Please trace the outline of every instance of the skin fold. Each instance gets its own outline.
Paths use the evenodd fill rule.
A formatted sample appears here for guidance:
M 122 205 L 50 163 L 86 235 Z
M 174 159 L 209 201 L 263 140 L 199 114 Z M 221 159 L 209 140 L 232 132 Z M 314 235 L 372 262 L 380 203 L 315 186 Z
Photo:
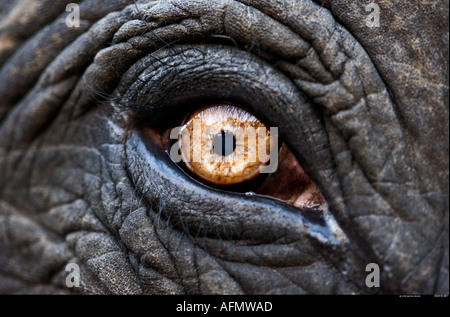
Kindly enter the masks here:
M 448 294 L 449 204 L 448 1 L 376 1 L 380 8 L 380 27 L 367 27 L 365 6 L 372 1 L 330 0 L 317 1 L 305 0 L 143 0 L 77 1 L 80 8 L 80 27 L 70 28 L 66 26 L 66 1 L 28 0 L 0 2 L 0 293 L 179 294 Z M 274 127 L 325 197 L 331 214 L 321 222 L 306 216 L 301 210 L 274 199 L 210 188 L 188 177 L 157 146 L 146 138 L 142 127 L 158 125 L 175 126 L 197 98 L 243 103 L 259 118 Z M 371 262 L 380 266 L 380 288 L 367 288 L 365 266 Z M 69 262 L 80 266 L 81 287 L 69 288 L 65 283 Z

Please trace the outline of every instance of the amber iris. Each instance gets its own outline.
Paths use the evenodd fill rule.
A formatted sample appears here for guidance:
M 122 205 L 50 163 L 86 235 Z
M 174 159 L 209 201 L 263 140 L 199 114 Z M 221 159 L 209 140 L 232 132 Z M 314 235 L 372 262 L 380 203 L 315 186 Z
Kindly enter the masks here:
M 186 118 L 183 123 L 179 139 L 182 159 L 190 171 L 195 175 L 213 184 L 220 185 L 229 185 L 238 184 L 254 178 L 260 174 L 261 168 L 269 163 L 267 159 L 270 152 L 270 130 L 258 119 L 243 109 L 230 104 L 217 104 L 198 110 Z

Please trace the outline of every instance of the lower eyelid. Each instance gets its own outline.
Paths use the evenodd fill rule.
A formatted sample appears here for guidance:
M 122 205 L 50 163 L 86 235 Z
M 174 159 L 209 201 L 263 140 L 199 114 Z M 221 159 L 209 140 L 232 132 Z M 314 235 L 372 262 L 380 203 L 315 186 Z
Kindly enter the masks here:
M 249 239 L 253 241 L 270 242 L 281 238 L 288 240 L 298 240 L 298 236 L 316 232 L 328 243 L 338 244 L 337 238 L 324 221 L 318 221 L 311 218 L 304 218 L 297 208 L 279 202 L 273 199 L 267 199 L 260 195 L 250 196 L 216 190 L 193 183 L 177 170 L 172 167 L 167 155 L 154 150 L 154 145 L 149 147 L 144 144 L 137 134 L 132 134 L 127 142 L 127 157 L 133 157 L 128 168 L 132 175 L 139 171 L 139 175 L 133 176 L 133 184 L 139 191 L 142 198 L 163 221 L 170 224 L 179 230 L 192 232 L 195 237 L 195 232 L 200 232 L 212 238 L 227 239 Z

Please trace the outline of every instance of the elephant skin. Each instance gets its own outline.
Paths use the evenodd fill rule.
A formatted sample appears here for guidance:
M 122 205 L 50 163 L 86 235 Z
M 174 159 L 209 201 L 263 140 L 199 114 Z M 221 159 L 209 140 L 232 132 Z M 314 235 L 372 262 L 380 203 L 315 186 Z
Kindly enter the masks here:
M 376 1 L 380 9 L 379 27 L 368 27 L 366 5 L 373 1 L 329 0 L 141 0 L 79 1 L 80 27 L 67 27 L 67 1 L 33 0 L 10 1 L 0 0 L 0 293 L 196 294 L 448 294 L 449 224 L 449 196 L 448 1 Z M 168 157 L 143 136 L 141 125 L 173 124 L 171 120 L 185 111 L 188 101 L 199 96 L 213 100 L 229 99 L 249 106 L 254 114 L 279 129 L 280 135 L 324 195 L 331 212 L 326 222 L 315 221 L 291 206 L 272 198 L 213 189 L 189 178 Z M 372 262 L 380 267 L 380 287 L 367 287 L 365 267 Z M 66 286 L 67 264 L 74 263 L 80 267 L 80 287 Z

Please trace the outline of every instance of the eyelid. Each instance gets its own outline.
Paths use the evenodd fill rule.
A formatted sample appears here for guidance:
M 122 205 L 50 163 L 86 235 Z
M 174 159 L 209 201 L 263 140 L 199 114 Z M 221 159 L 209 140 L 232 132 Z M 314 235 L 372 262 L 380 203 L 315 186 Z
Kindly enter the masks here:
M 133 71 L 129 76 L 139 74 L 138 79 L 122 94 L 126 102 L 118 104 L 120 111 L 129 113 L 139 122 L 153 124 L 163 121 L 168 122 L 172 114 L 176 113 L 180 116 L 192 110 L 195 104 L 221 100 L 227 100 L 242 105 L 258 118 L 272 126 L 280 127 L 280 135 L 289 146 L 296 158 L 304 158 L 303 154 L 310 156 L 306 162 L 313 162 L 317 170 L 332 170 L 332 167 L 323 166 L 328 161 L 320 159 L 322 154 L 327 154 L 328 140 L 320 115 L 312 103 L 308 101 L 292 80 L 265 62 L 247 52 L 221 46 L 174 46 L 169 49 L 162 49 Z M 173 219 L 189 217 L 189 226 L 194 230 L 202 230 L 201 226 L 206 220 L 210 234 L 218 234 L 222 237 L 229 236 L 270 241 L 277 236 L 290 235 L 290 229 L 273 231 L 272 228 L 285 226 L 286 218 L 277 222 L 276 217 L 302 216 L 316 224 L 310 228 L 323 228 L 334 218 L 330 216 L 316 218 L 306 214 L 315 210 L 305 207 L 297 208 L 280 200 L 256 194 L 248 196 L 239 193 L 227 191 L 195 181 L 174 164 L 166 152 L 153 148 L 150 154 L 158 156 L 158 160 L 133 159 L 144 173 L 138 177 L 140 182 L 137 186 L 145 189 L 151 206 L 164 202 L 163 214 L 170 218 L 173 212 L 182 212 Z M 170 192 L 160 194 L 156 197 L 150 194 L 152 190 L 159 193 L 160 187 L 159 181 L 173 184 Z M 339 243 L 333 228 L 323 239 L 332 243 Z M 170 168 L 173 178 L 160 173 L 159 168 Z M 175 64 L 183 65 L 182 71 L 169 61 L 173 60 L 185 61 L 187 65 L 180 62 Z M 182 202 L 194 201 L 187 211 Z M 193 55 L 187 60 L 183 60 L 183 55 L 188 51 Z M 224 205 L 217 208 L 217 201 L 224 201 Z M 298 224 L 296 219 L 292 221 L 289 226 Z M 261 230 L 266 230 L 266 235 L 260 236 Z M 299 232 L 310 229 L 298 228 Z M 307 171 L 315 171 L 314 167 Z M 231 221 L 227 225 L 223 221 Z M 240 226 L 236 230 L 236 222 Z M 299 235 L 298 231 L 292 237 Z
M 193 106 L 191 102 L 207 104 L 213 101 L 226 100 L 243 106 L 265 123 L 269 123 L 273 126 L 277 126 L 276 118 L 283 115 L 283 111 L 277 111 L 281 108 L 287 109 L 294 104 L 300 105 L 304 103 L 304 97 L 290 80 L 276 70 L 270 65 L 247 52 L 227 47 L 194 45 L 189 47 L 179 46 L 174 46 L 169 49 L 159 51 L 145 59 L 124 77 L 139 75 L 122 95 L 122 102 L 118 102 L 118 106 L 124 111 L 131 111 L 155 123 L 166 121 L 181 111 L 187 112 Z M 178 59 L 184 60 L 183 65 L 175 65 L 171 62 Z M 183 56 L 188 54 L 190 58 L 186 60 Z M 242 70 L 243 64 L 247 66 Z
M 280 126 L 280 135 L 293 151 L 295 157 L 303 159 L 304 150 L 309 157 L 306 162 L 314 162 L 314 166 L 309 165 L 308 171 L 322 169 L 324 160 L 313 157 L 327 153 L 323 151 L 314 151 L 315 148 L 327 149 L 328 144 L 322 143 L 328 139 L 319 114 L 312 104 L 308 102 L 292 81 L 273 67 L 250 53 L 229 47 L 196 45 L 192 46 L 175 46 L 157 52 L 134 68 L 131 76 L 138 75 L 138 79 L 124 92 L 124 98 L 127 102 L 118 105 L 124 110 L 129 111 L 142 123 L 156 126 L 161 122 L 169 122 L 172 116 L 179 116 L 192 110 L 194 104 L 227 99 L 235 103 L 242 104 L 253 114 L 271 126 Z M 240 67 L 245 64 L 245 68 Z
M 141 174 L 134 178 L 136 188 L 143 189 L 142 196 L 157 214 L 165 219 L 169 219 L 177 229 L 182 222 L 187 226 L 180 229 L 195 232 L 205 230 L 208 236 L 213 238 L 246 239 L 268 243 L 281 238 L 285 241 L 297 241 L 298 237 L 307 234 L 319 235 L 323 243 L 339 244 L 339 241 L 333 232 L 321 221 L 303 217 L 299 209 L 271 198 L 258 195 L 248 196 L 209 187 L 192 180 L 178 168 L 174 168 L 169 156 L 165 153 L 154 149 L 155 145 L 145 144 L 137 134 L 132 134 L 127 142 L 127 157 L 134 157 L 131 171 L 140 170 Z M 153 193 L 158 193 L 157 197 Z
M 284 143 L 280 149 L 279 166 L 275 173 L 271 174 L 261 182 L 253 182 L 247 187 L 246 191 L 251 190 L 261 195 L 275 198 L 299 208 L 310 217 L 321 219 L 327 211 L 327 207 L 326 202 L 318 188 L 305 172 L 295 157 Z M 248 119 L 252 122 L 257 122 L 257 119 L 245 111 L 238 108 L 234 105 L 221 103 L 194 111 L 183 120 L 184 126 L 194 118 L 200 118 L 204 124 L 213 124 L 233 116 Z M 197 181 L 208 186 L 214 185 L 221 186 L 232 184 L 227 179 L 228 175 L 220 173 L 220 169 L 215 168 L 210 171 L 211 175 L 203 173 L 201 169 L 206 163 L 201 160 L 195 164 L 184 158 L 180 164 L 184 165 L 190 173 L 185 174 L 193 181 L 198 182 L 188 174 L 192 174 L 201 179 Z M 165 146 L 166 151 L 169 153 L 168 147 L 170 143 L 168 140 L 169 136 L 168 130 L 158 137 L 158 133 L 155 129 L 152 133 L 150 128 L 148 128 L 147 137 L 152 138 L 153 142 L 160 142 L 159 146 Z M 227 190 L 236 191 L 236 187 L 226 188 L 222 187 L 223 190 Z M 247 183 L 252 177 L 242 179 Z M 181 134 L 177 133 L 179 143 Z M 218 177 L 217 182 L 213 177 Z M 180 151 L 183 153 L 183 146 Z M 205 144 L 203 140 L 200 144 Z

